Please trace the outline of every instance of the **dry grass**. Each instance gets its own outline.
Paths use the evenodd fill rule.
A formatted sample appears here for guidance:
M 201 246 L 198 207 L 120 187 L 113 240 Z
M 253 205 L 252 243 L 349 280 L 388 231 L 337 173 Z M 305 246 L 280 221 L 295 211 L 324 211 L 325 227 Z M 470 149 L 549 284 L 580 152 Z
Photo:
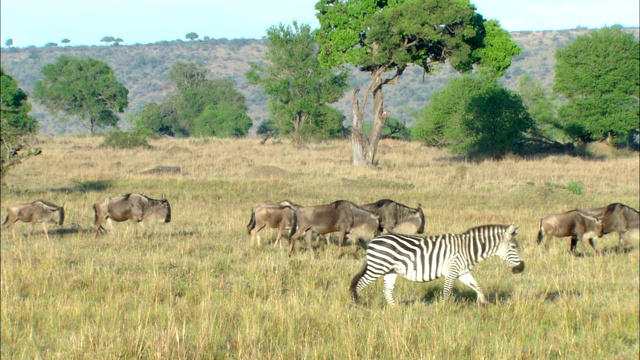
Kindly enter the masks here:
M 471 163 L 414 143 L 392 142 L 380 145 L 377 169 L 352 168 L 349 142 L 328 142 L 297 148 L 285 142 L 260 145 L 257 139 L 234 140 L 202 139 L 152 141 L 153 150 L 118 150 L 97 148 L 99 139 L 56 137 L 42 139 L 44 155 L 30 160 L 10 173 L 2 193 L 2 217 L 10 204 L 41 198 L 68 205 L 67 221 L 62 229 L 50 231 L 50 242 L 38 227 L 33 237 L 27 239 L 28 225 L 18 224 L 16 240 L 2 232 L 1 358 L 147 358 L 170 359 L 228 358 L 422 358 L 535 359 L 546 358 L 638 358 L 639 272 L 638 241 L 632 243 L 630 251 L 618 252 L 616 235 L 608 235 L 596 241 L 599 248 L 608 250 L 604 256 L 575 257 L 566 253 L 567 240 L 555 240 L 548 254 L 534 243 L 541 216 L 578 207 L 598 207 L 617 201 L 638 208 L 640 167 L 637 154 L 622 156 L 614 151 L 603 161 L 564 156 Z M 514 223 L 520 225 L 520 241 L 528 269 L 515 277 L 498 258 L 489 260 L 474 269 L 474 276 L 484 287 L 491 303 L 486 309 L 476 307 L 474 292 L 457 283 L 452 303 L 440 301 L 442 281 L 420 284 L 399 280 L 395 292 L 402 306 L 387 307 L 377 282 L 362 293 L 363 307 L 349 307 L 348 283 L 361 266 L 363 251 L 341 250 L 333 245 L 317 245 L 318 258 L 313 258 L 302 243 L 290 259 L 286 250 L 264 245 L 264 240 L 275 237 L 275 231 L 263 233 L 263 247 L 250 247 L 246 226 L 252 204 L 268 200 L 288 199 L 307 206 L 345 199 L 361 203 L 390 198 L 414 207 L 420 202 L 425 209 L 428 233 L 461 232 L 472 226 L 491 223 Z M 153 228 L 145 238 L 134 238 L 131 223 L 116 224 L 112 236 L 95 238 L 89 231 L 93 220 L 92 203 L 100 197 L 124 194 L 137 191 L 158 199 L 164 192 L 172 205 L 172 223 Z M 144 175 L 140 173 L 158 166 L 180 166 L 181 173 Z M 582 196 L 566 188 L 572 181 L 582 186 Z

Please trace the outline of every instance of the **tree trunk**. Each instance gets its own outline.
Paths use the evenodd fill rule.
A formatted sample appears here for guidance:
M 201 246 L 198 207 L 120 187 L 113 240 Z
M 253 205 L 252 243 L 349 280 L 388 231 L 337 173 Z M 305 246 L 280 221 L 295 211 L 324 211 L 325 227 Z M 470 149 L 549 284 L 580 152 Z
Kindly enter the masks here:
M 363 126 L 363 113 L 360 108 L 358 99 L 359 87 L 353 90 L 352 101 L 353 122 L 352 131 L 353 164 L 356 166 L 368 166 L 367 157 L 369 142 L 362 130 Z
M 383 84 L 389 83 L 396 78 L 399 74 L 390 79 L 382 81 L 380 76 L 384 69 L 382 68 L 371 73 L 372 80 L 363 94 L 363 101 L 361 107 L 358 101 L 358 95 L 359 89 L 355 89 L 352 98 L 353 124 L 352 132 L 353 164 L 356 166 L 371 166 L 375 164 L 375 157 L 379 140 L 386 124 L 387 116 L 384 110 L 384 105 L 382 89 Z M 369 94 L 373 94 L 374 117 L 370 135 L 368 139 L 363 132 L 364 112 L 364 108 Z

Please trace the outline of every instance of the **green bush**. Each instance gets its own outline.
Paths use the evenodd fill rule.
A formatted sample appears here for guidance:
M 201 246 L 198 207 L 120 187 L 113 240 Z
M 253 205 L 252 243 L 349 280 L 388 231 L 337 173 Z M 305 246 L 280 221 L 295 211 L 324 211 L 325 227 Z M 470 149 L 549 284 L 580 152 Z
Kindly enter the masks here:
M 584 188 L 582 184 L 580 182 L 576 181 L 570 181 L 566 186 L 567 190 L 577 195 L 583 195 L 584 193 Z
M 119 129 L 115 129 L 105 135 L 103 141 L 99 146 L 102 147 L 118 148 L 125 149 L 140 147 L 151 148 L 147 140 L 147 136 L 141 132 L 136 131 L 130 132 L 125 132 Z

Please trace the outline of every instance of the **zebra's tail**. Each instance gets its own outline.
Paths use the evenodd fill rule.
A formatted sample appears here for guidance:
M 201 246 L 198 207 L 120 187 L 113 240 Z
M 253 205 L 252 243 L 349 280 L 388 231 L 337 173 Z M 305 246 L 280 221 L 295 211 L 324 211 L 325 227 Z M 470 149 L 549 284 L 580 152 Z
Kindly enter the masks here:
M 352 297 L 352 302 L 353 304 L 357 304 L 358 300 L 358 291 L 357 286 L 361 278 L 362 278 L 366 271 L 368 267 L 366 257 L 365 260 L 361 269 L 354 277 L 351 282 L 350 289 Z
M 248 225 L 247 223 L 247 228 L 248 234 L 251 234 L 251 230 L 253 230 L 256 224 L 255 219 L 255 208 L 252 208 L 250 219 Z
M 537 244 L 540 244 L 542 242 L 544 235 L 542 224 L 542 220 L 540 220 L 538 236 L 537 237 Z

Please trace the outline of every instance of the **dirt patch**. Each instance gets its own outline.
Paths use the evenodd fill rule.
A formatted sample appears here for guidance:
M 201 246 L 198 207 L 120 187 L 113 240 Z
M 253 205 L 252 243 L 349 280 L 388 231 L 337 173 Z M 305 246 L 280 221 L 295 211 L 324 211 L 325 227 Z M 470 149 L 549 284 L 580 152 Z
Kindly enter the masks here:
M 168 155 L 174 155 L 187 153 L 191 153 L 191 149 L 190 151 L 188 148 L 177 146 L 173 146 L 166 150 Z
M 261 178 L 259 177 L 275 177 L 289 174 L 289 172 L 285 170 L 275 166 L 267 165 L 257 166 L 252 168 L 246 172 L 247 177 L 248 176 Z
M 175 173 L 179 173 L 181 172 L 181 168 L 176 166 L 157 166 L 157 167 L 147 170 L 141 173 L 142 174 L 158 174 Z

